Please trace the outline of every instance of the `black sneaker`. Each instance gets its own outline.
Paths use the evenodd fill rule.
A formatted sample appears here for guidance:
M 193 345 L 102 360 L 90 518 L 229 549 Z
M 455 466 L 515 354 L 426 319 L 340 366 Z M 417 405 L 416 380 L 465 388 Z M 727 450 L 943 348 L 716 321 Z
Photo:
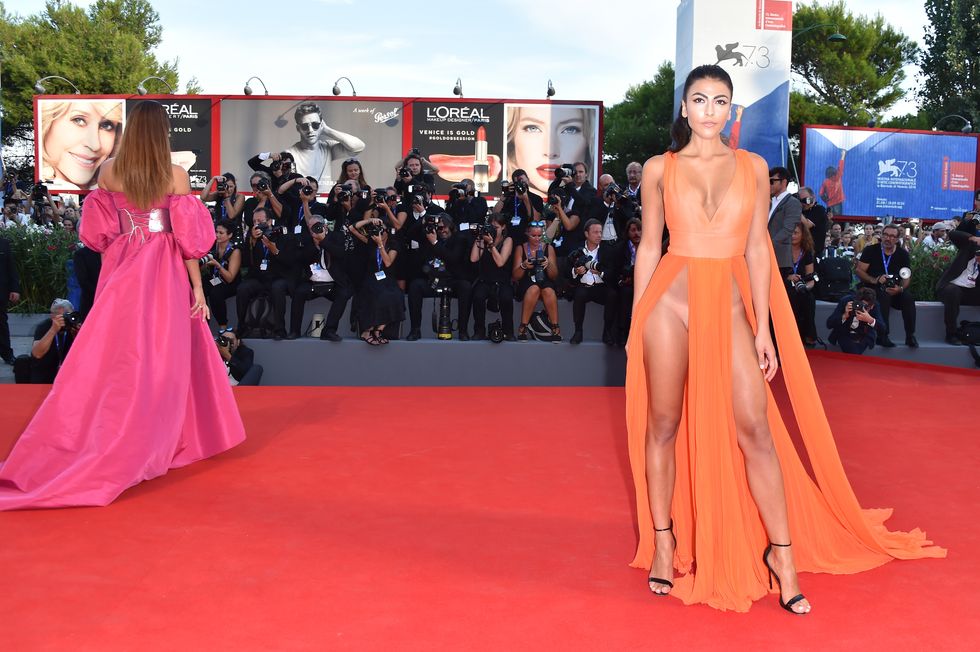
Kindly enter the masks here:
M 918 348 L 919 344 L 914 334 L 906 337 L 905 343 L 907 347 L 912 348 Z
M 406 338 L 406 341 L 416 341 L 421 338 L 421 334 L 419 329 L 411 329 Z
M 614 335 L 608 331 L 603 334 L 602 339 L 603 343 L 608 346 L 616 346 L 616 341 Z
M 300 338 L 300 333 L 291 332 L 286 336 L 285 340 L 295 340 Z
M 342 341 L 342 337 L 335 331 L 323 331 L 319 339 L 334 342 L 338 342 Z
M 458 340 L 461 341 L 468 341 L 470 340 L 470 336 L 468 335 L 466 331 L 460 331 L 458 334 Z
M 887 335 L 877 342 L 881 346 L 887 348 L 892 348 L 896 346 L 896 345 Z
M 516 338 L 518 342 L 526 342 L 529 340 L 528 331 L 526 325 L 524 325 L 519 328 Z
M 569 341 L 570 344 L 575 345 L 580 344 L 583 340 L 583 334 L 581 330 L 575 330 L 575 331 Z

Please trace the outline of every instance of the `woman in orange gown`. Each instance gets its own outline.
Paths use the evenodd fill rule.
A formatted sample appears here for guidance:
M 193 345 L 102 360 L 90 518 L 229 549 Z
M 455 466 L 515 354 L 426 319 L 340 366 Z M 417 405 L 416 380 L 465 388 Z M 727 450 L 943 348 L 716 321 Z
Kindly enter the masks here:
M 768 165 L 758 155 L 728 148 L 719 136 L 730 115 L 733 86 L 727 72 L 716 66 L 700 66 L 688 75 L 670 152 L 647 160 L 642 176 L 643 236 L 635 263 L 635 294 L 626 381 L 629 452 L 636 493 L 639 542 L 632 566 L 649 570 L 651 591 L 724 610 L 747 611 L 753 601 L 777 590 L 781 607 L 805 615 L 811 607 L 800 591 L 796 571 L 852 573 L 874 568 L 890 560 L 946 556 L 921 531 L 889 532 L 883 525 L 891 510 L 862 510 L 844 472 L 799 336 L 768 236 Z M 799 458 L 767 384 L 776 375 L 777 361 L 768 323 L 771 315 L 787 390 L 813 473 L 812 480 Z M 665 223 L 670 233 L 669 253 L 662 254 L 661 239 Z

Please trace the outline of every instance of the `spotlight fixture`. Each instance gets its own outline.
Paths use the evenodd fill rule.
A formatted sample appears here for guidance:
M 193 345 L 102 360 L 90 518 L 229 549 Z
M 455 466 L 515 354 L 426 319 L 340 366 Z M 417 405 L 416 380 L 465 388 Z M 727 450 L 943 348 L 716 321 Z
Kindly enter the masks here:
M 463 90 L 460 78 L 457 78 L 456 83 L 453 89 L 453 94 L 463 99 Z
M 352 91 L 352 96 L 357 97 L 356 91 L 350 79 L 346 76 L 342 76 L 336 80 L 331 92 L 336 96 L 341 94 L 341 90 L 339 86 L 339 82 L 345 79 L 350 86 Z
M 551 79 L 549 79 L 547 84 L 546 99 L 550 99 L 554 96 L 556 92 Z
M 71 86 L 74 90 L 74 94 L 79 95 L 80 93 L 79 89 L 69 80 L 63 77 L 55 75 L 46 76 L 39 79 L 35 82 L 34 89 L 38 94 L 46 94 L 46 89 L 41 82 L 52 79 L 62 80 Z
M 258 80 L 263 87 L 264 93 L 265 95 L 269 95 L 267 88 L 263 81 L 257 76 L 253 76 L 248 79 L 245 84 L 243 91 L 245 95 L 252 95 L 254 91 L 249 85 L 252 80 Z
M 139 95 L 143 96 L 149 94 L 144 84 L 150 80 L 156 80 L 164 84 L 168 89 L 172 95 L 176 93 L 172 86 L 165 80 L 159 77 L 155 76 L 150 76 L 140 81 L 137 87 L 137 91 Z
M 962 133 L 967 134 L 972 132 L 972 124 L 970 120 L 958 114 L 949 114 L 939 119 L 932 128 L 932 131 L 938 131 L 940 124 L 948 118 L 958 118 L 964 122 L 964 126 L 960 130 Z

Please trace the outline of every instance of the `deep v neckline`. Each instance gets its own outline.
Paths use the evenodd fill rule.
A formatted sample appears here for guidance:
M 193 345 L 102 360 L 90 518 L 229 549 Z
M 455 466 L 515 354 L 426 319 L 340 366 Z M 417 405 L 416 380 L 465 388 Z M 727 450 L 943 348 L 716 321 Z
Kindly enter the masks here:
M 708 224 L 713 224 L 730 193 L 735 184 L 738 175 L 740 170 L 740 159 L 738 150 L 734 150 L 735 168 L 729 183 L 719 201 L 713 214 L 709 218 L 703 203 L 699 203 L 699 207 Z M 677 153 L 673 153 L 674 163 L 675 167 L 678 163 L 678 157 Z M 675 169 L 675 176 L 683 176 L 678 174 Z M 693 184 L 688 185 L 693 189 Z

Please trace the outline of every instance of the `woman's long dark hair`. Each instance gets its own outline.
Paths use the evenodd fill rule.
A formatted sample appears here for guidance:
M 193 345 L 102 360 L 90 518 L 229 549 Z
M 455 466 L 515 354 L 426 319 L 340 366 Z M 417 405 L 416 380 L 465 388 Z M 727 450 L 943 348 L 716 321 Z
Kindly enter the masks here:
M 686 98 L 689 90 L 693 83 L 702 79 L 712 79 L 724 83 L 733 95 L 733 83 L 730 76 L 724 69 L 717 65 L 701 65 L 691 70 L 685 81 L 682 94 L 682 100 Z M 687 119 L 682 114 L 682 107 L 679 107 L 677 116 L 671 127 L 672 144 L 667 150 L 675 153 L 681 150 L 690 142 L 691 130 Z

